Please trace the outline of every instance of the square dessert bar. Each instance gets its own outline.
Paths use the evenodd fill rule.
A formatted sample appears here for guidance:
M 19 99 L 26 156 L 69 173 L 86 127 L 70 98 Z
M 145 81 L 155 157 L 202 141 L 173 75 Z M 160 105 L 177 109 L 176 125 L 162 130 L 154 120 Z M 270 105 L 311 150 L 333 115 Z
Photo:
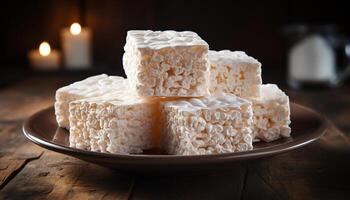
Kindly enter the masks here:
M 281 90 L 274 84 L 265 84 L 261 86 L 261 98 L 253 100 L 253 110 L 254 114 L 253 121 L 254 126 L 253 131 L 255 138 L 263 140 L 269 142 L 278 139 L 282 137 L 289 137 L 291 132 L 289 125 L 291 123 L 290 118 L 290 112 L 289 97 Z
M 236 95 L 243 98 L 249 98 L 247 99 L 258 98 L 260 95 L 260 85 L 262 84 L 261 73 L 261 66 L 260 62 L 241 51 L 235 51 L 224 50 L 220 51 L 209 51 L 209 59 L 211 67 L 210 70 L 210 85 L 209 89 L 211 94 L 230 93 Z
M 86 98 L 103 96 L 107 94 L 114 93 L 117 95 L 122 95 L 123 90 L 125 93 L 127 86 L 127 82 L 123 77 L 115 76 L 108 76 L 104 74 L 93 76 L 88 78 L 81 81 L 76 82 L 67 86 L 60 88 L 56 91 L 55 102 L 55 113 L 57 122 L 59 126 L 65 128 L 69 129 L 69 119 L 68 121 L 69 113 L 69 103 L 72 101 Z
M 234 152 L 252 150 L 252 118 L 253 114 L 251 102 L 233 95 L 225 94 L 218 96 L 209 96 L 201 98 L 193 98 L 185 100 L 166 102 L 162 104 L 162 117 L 163 121 L 162 138 L 162 146 L 170 154 L 184 155 L 207 154 Z
M 101 97 L 79 100 L 71 102 L 69 106 L 70 136 L 70 146 L 76 148 L 100 152 L 119 153 L 123 154 L 136 153 L 141 153 L 143 149 L 148 149 L 154 146 L 154 136 L 155 122 L 154 113 L 158 105 L 157 101 L 141 99 L 134 96 L 125 96 L 117 98 L 112 96 L 113 97 Z
M 165 31 L 136 30 L 127 32 L 126 44 L 124 48 L 125 52 L 123 56 L 123 66 L 131 87 L 135 89 L 138 95 L 143 96 L 202 96 L 208 94 L 209 65 L 208 58 L 208 44 L 195 33 L 188 31 L 179 32 L 173 31 Z

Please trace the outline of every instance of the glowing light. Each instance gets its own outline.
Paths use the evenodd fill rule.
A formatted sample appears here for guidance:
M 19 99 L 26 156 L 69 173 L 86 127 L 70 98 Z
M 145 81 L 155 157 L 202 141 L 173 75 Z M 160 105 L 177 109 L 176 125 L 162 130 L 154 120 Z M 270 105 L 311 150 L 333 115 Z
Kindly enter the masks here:
M 81 30 L 81 27 L 79 23 L 73 23 L 70 27 L 70 31 L 73 35 L 77 35 L 80 34 Z
M 51 50 L 49 43 L 44 41 L 44 42 L 41 43 L 39 47 L 39 54 L 42 56 L 48 56 L 50 54 Z

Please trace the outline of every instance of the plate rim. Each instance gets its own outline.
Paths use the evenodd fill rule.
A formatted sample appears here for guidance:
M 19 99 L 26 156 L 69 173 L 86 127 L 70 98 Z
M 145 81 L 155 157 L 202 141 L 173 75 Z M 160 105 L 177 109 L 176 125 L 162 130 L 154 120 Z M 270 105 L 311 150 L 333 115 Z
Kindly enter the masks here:
M 54 143 L 41 137 L 36 137 L 34 132 L 31 127 L 31 122 L 41 114 L 44 112 L 49 112 L 49 110 L 54 109 L 53 106 L 40 110 L 25 120 L 22 127 L 22 130 L 27 139 L 36 144 L 46 149 L 83 159 L 89 157 L 99 160 L 100 159 L 104 160 L 109 159 L 117 159 L 120 161 L 134 162 L 147 161 L 152 161 L 152 164 L 169 164 L 173 163 L 178 164 L 187 164 L 202 163 L 221 162 L 253 159 L 270 156 L 287 152 L 304 146 L 315 141 L 324 135 L 328 126 L 326 118 L 321 114 L 310 108 L 290 101 L 290 104 L 310 112 L 320 120 L 321 124 L 314 132 L 320 133 L 315 136 L 313 134 L 304 138 L 298 143 L 292 142 L 274 145 L 270 147 L 265 147 L 262 149 L 255 150 L 254 152 L 249 151 L 228 153 L 198 155 L 165 155 L 149 154 L 151 155 L 143 154 L 117 154 L 98 152 L 83 150 L 61 145 L 56 143 Z M 278 147 L 283 146 L 283 149 Z

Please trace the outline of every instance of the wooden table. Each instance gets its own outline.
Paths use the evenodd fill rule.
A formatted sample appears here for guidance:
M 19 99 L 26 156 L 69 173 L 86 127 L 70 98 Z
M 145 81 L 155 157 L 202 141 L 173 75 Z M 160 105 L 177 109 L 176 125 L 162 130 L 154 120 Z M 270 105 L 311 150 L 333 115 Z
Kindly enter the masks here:
M 350 90 L 349 86 L 333 90 L 326 90 L 314 92 L 288 91 L 292 101 L 298 102 L 316 109 L 327 116 L 329 120 L 329 129 L 324 137 L 318 141 L 300 149 L 272 157 L 248 162 L 239 163 L 230 170 L 215 174 L 200 174 L 168 177 L 124 174 L 44 149 L 33 144 L 24 137 L 21 129 L 23 121 L 32 114 L 37 111 L 53 104 L 55 89 L 81 77 L 64 77 L 50 76 L 45 78 L 38 76 L 32 76 L 12 85 L 0 89 L 0 199 L 350 199 L 350 143 L 349 139 L 350 127 Z

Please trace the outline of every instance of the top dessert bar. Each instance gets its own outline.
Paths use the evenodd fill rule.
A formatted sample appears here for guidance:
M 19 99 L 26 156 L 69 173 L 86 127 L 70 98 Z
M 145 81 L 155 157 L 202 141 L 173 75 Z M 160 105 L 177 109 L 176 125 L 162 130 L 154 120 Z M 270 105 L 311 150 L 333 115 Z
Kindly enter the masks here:
M 208 94 L 209 69 L 208 54 L 209 45 L 194 32 L 186 31 L 181 32 L 171 31 L 134 30 L 127 33 L 126 44 L 124 48 L 125 52 L 123 58 L 123 64 L 125 72 L 128 78 L 130 87 L 136 90 L 136 93 L 141 96 L 181 96 L 185 97 L 192 96 L 203 96 Z

